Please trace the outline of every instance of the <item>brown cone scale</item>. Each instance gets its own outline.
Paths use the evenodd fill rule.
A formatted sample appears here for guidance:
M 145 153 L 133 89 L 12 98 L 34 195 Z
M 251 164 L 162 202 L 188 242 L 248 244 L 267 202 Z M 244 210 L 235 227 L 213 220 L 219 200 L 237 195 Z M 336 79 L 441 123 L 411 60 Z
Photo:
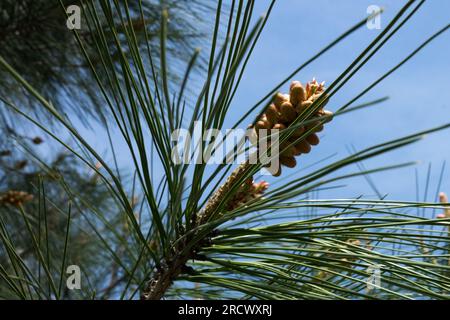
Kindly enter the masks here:
M 323 95 L 325 90 L 324 83 L 319 83 L 314 79 L 304 86 L 298 81 L 293 81 L 290 86 L 290 90 L 289 94 L 283 94 L 279 92 L 274 95 L 272 102 L 254 125 L 255 130 L 258 136 L 258 130 L 263 129 L 274 129 L 283 130 L 290 126 L 298 117 L 298 116 L 311 107 L 313 103 Z M 311 115 L 310 118 L 327 117 L 320 121 L 311 123 L 304 127 L 295 128 L 287 140 L 280 144 L 280 168 L 272 174 L 278 177 L 281 173 L 281 166 L 292 168 L 296 166 L 297 162 L 295 157 L 303 153 L 310 153 L 312 145 L 318 145 L 320 140 L 316 133 L 323 130 L 323 124 L 332 120 L 332 112 L 324 109 L 323 108 L 328 101 L 328 97 L 324 97 L 321 108 Z M 305 137 L 301 138 L 305 131 L 312 131 Z

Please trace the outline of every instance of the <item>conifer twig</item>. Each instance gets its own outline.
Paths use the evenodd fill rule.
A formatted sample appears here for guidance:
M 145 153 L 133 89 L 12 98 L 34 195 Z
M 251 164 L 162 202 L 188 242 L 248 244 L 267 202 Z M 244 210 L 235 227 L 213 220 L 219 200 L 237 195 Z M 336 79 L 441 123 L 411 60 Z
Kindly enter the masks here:
M 284 130 L 294 123 L 299 116 L 309 112 L 309 118 L 316 116 L 324 117 L 313 124 L 299 127 L 289 142 L 285 144 L 280 153 L 275 155 L 280 157 L 280 165 L 271 173 L 275 176 L 281 175 L 281 165 L 293 168 L 296 164 L 295 156 L 310 152 L 311 146 L 319 144 L 319 139 L 315 133 L 323 129 L 323 123 L 331 120 L 331 112 L 323 109 L 328 99 L 315 112 L 312 110 L 313 103 L 321 97 L 325 90 L 324 83 L 319 83 L 314 79 L 307 83 L 305 89 L 299 81 L 292 82 L 289 94 L 278 93 L 274 96 L 273 101 L 253 126 L 257 136 L 261 130 Z M 195 235 L 184 236 L 171 251 L 170 255 L 161 262 L 153 277 L 148 283 L 141 297 L 145 300 L 160 300 L 166 291 L 180 274 L 189 269 L 186 265 L 189 259 L 195 259 L 202 238 Z M 204 208 L 191 219 L 192 229 L 197 229 L 210 221 L 221 207 L 227 208 L 229 204 L 233 204 L 234 198 L 229 196 L 238 185 L 247 172 L 252 169 L 253 164 L 246 160 L 235 169 L 226 180 L 213 194 L 208 200 Z M 263 186 L 252 189 L 256 196 L 268 186 L 263 182 Z M 247 192 L 244 183 L 241 193 Z M 192 243 L 194 238 L 199 239 L 196 243 Z M 243 205 L 238 201 L 237 206 Z

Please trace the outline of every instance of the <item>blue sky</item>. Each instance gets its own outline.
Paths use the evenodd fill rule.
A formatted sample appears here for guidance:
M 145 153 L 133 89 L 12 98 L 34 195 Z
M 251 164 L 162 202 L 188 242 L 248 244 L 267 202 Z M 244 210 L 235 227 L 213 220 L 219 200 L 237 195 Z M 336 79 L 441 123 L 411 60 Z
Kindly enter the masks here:
M 356 103 L 360 103 L 386 96 L 391 98 L 382 104 L 337 118 L 329 124 L 321 135 L 322 142 L 309 154 L 299 157 L 300 166 L 307 166 L 333 154 L 335 160 L 347 156 L 349 146 L 359 149 L 450 122 L 450 31 L 437 39 L 401 68 Z M 319 0 L 315 1 L 289 0 L 278 0 L 256 47 L 229 113 L 225 127 L 229 127 L 249 108 L 296 68 L 351 26 L 367 16 L 366 10 L 369 5 L 377 5 L 386 9 L 381 18 L 381 28 L 385 27 L 405 1 Z M 364 163 L 367 169 L 417 160 L 421 161 L 417 166 L 372 175 L 372 179 L 382 194 L 387 194 L 389 199 L 416 200 L 415 171 L 419 173 L 420 200 L 423 200 L 428 169 L 431 164 L 430 187 L 428 191 L 428 200 L 435 200 L 442 163 L 448 161 L 440 190 L 450 192 L 450 130 L 430 135 L 424 140 L 411 146 L 369 160 Z M 437 0 L 426 2 L 419 11 L 343 89 L 331 99 L 327 108 L 333 111 L 340 107 L 405 57 L 428 37 L 449 22 L 450 12 L 450 1 Z M 362 28 L 303 70 L 293 79 L 305 82 L 315 77 L 330 84 L 381 31 Z M 362 195 L 373 197 L 374 193 L 363 177 L 346 180 L 345 188 L 321 191 L 319 198 L 352 198 Z M 106 137 L 98 132 L 83 130 L 84 134 L 101 153 L 107 153 Z M 130 162 L 125 145 L 115 138 L 121 167 L 128 168 Z M 266 11 L 269 0 L 257 0 L 255 10 L 255 18 Z M 354 166 L 338 173 L 347 173 L 359 170 Z M 298 168 L 285 170 L 286 175 L 295 172 Z M 286 84 L 281 91 L 287 92 L 290 84 Z M 206 45 L 202 50 L 208 52 Z

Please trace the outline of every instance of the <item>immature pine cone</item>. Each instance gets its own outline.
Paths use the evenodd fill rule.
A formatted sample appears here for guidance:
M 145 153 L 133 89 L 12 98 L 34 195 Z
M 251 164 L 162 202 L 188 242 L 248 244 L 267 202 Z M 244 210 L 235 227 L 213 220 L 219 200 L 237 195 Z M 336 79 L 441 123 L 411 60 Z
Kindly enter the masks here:
M 260 129 L 279 129 L 280 131 L 290 126 L 297 117 L 301 113 L 310 107 L 325 91 L 323 82 L 319 84 L 315 79 L 307 83 L 305 89 L 299 81 L 293 81 L 290 87 L 290 94 L 277 93 L 274 97 L 272 102 L 258 120 L 254 127 L 257 134 Z M 290 168 L 296 167 L 297 162 L 295 157 L 303 153 L 309 153 L 311 149 L 311 145 L 318 145 L 319 139 L 315 132 L 319 132 L 324 129 L 322 124 L 318 125 L 310 134 L 301 140 L 297 141 L 305 131 L 312 129 L 319 121 L 306 126 L 297 128 L 290 136 L 287 140 L 280 144 L 279 148 L 281 152 L 280 157 L 280 164 Z M 328 99 L 326 99 L 319 110 L 309 117 L 312 118 L 324 116 L 331 116 L 332 112 L 323 109 Z M 281 174 L 281 165 L 277 171 L 272 173 L 275 177 Z M 296 143 L 288 148 L 287 147 L 295 142 Z M 331 117 L 325 121 L 330 121 Z
M 442 213 L 437 215 L 437 218 L 450 218 L 450 208 L 445 208 Z M 440 192 L 442 193 L 439 193 L 439 199 L 440 203 L 446 204 L 450 201 L 448 201 L 448 197 L 444 192 Z
M 261 197 L 266 189 L 267 189 L 269 185 L 266 181 L 256 182 L 251 178 L 248 178 L 239 188 L 235 195 L 228 202 L 226 207 L 227 211 L 231 211 L 246 204 L 248 202 L 254 199 Z
M 28 192 L 10 190 L 0 196 L 0 204 L 7 204 L 18 207 L 24 203 L 31 201 L 33 199 L 33 195 L 26 193 Z

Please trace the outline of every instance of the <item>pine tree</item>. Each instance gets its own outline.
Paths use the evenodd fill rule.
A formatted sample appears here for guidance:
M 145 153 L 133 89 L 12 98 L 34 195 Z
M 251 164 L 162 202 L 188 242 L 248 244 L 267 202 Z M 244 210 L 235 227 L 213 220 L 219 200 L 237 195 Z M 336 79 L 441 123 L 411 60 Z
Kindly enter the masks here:
M 448 203 L 359 198 L 345 199 L 311 199 L 306 196 L 337 181 L 410 166 L 409 162 L 344 173 L 338 170 L 421 140 L 425 134 L 448 129 L 449 124 L 401 137 L 356 151 L 341 159 L 318 163 L 317 168 L 290 176 L 281 170 L 273 171 L 275 183 L 270 185 L 257 175 L 266 163 L 252 161 L 249 155 L 241 164 L 227 163 L 210 168 L 205 162 L 174 163 L 172 133 L 182 127 L 192 134 L 196 120 L 202 120 L 201 134 L 210 129 L 224 129 L 227 116 L 248 62 L 275 3 L 271 2 L 265 15 L 258 19 L 254 17 L 254 1 L 232 1 L 226 10 L 221 0 L 215 2 L 215 21 L 207 57 L 204 62 L 193 49 L 179 81 L 170 76 L 173 8 L 162 2 L 158 10 L 159 28 L 153 32 L 141 28 L 150 15 L 140 1 L 133 4 L 108 0 L 82 3 L 90 36 L 74 30 L 73 34 L 87 53 L 84 60 L 95 81 L 95 98 L 106 111 L 106 123 L 119 131 L 130 152 L 129 176 L 115 166 L 115 158 L 103 156 L 83 138 L 78 128 L 29 76 L 29 70 L 21 70 L 0 51 L 0 66 L 8 77 L 7 86 L 20 88 L 22 93 L 0 92 L 0 100 L 9 108 L 62 146 L 63 154 L 49 160 L 33 152 L 31 145 L 44 140 L 16 135 L 13 140 L 33 158 L 33 164 L 25 163 L 8 146 L 2 147 L 2 167 L 9 185 L 29 185 L 30 189 L 11 189 L 1 195 L 0 236 L 0 276 L 2 297 L 29 299 L 101 298 L 150 300 L 163 298 L 324 299 L 448 299 L 450 290 L 447 222 L 445 216 L 438 219 L 417 215 L 416 208 L 429 212 L 448 208 Z M 247 127 L 259 138 L 267 131 L 271 139 L 269 145 L 256 144 L 256 149 L 273 158 L 279 157 L 282 167 L 294 167 L 298 158 L 314 157 L 313 145 L 320 146 L 317 134 L 340 115 L 384 102 L 385 98 L 354 104 L 363 96 L 448 29 L 448 24 L 428 38 L 409 55 L 343 106 L 337 106 L 334 99 L 341 89 L 421 7 L 424 1 L 406 2 L 387 25 L 329 86 L 310 79 L 302 79 L 301 70 L 366 24 L 366 19 L 355 24 L 322 50 L 302 64 L 254 105 L 242 110 L 242 116 L 232 127 Z M 69 290 L 65 284 L 67 265 L 80 265 L 85 285 L 79 290 Z M 19 100 L 25 97 L 36 104 L 57 128 L 46 125 L 45 121 L 23 109 Z M 205 74 L 195 76 L 195 82 L 202 81 L 199 94 L 186 93 L 193 81 L 192 72 L 195 65 L 204 65 Z M 375 271 L 382 276 L 383 286 L 370 282 Z M 237 145 L 225 157 L 234 158 L 241 150 Z M 58 91 L 67 89 L 66 83 L 55 84 Z M 210 147 L 201 141 L 194 143 L 195 147 Z M 141 30 L 144 46 L 138 40 Z M 153 36 L 158 45 L 150 46 Z M 82 97 L 72 102 L 81 105 Z M 66 143 L 65 133 L 73 139 Z M 155 164 L 162 174 L 155 173 Z M 278 135 L 280 150 L 276 151 Z M 25 232 L 11 233 L 20 228 Z

